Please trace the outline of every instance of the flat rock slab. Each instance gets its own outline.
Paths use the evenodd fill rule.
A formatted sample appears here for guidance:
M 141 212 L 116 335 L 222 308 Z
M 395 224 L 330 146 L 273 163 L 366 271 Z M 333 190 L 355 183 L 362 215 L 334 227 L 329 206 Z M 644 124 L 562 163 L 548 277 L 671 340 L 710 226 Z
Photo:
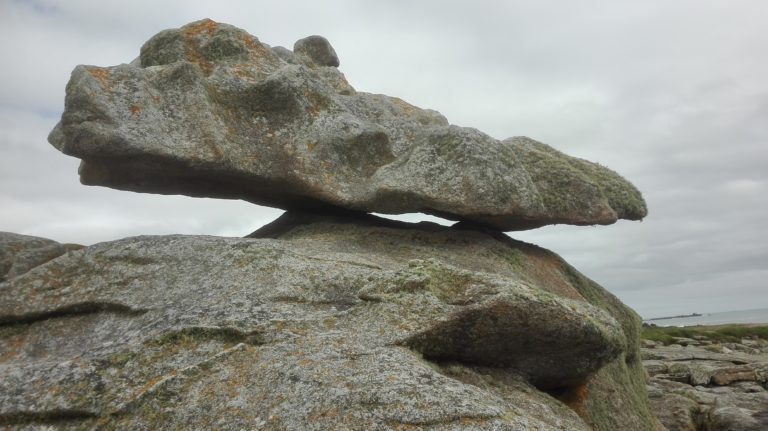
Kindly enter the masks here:
M 698 346 L 659 346 L 652 348 L 642 348 L 642 355 L 645 359 L 643 363 L 650 377 L 649 396 L 659 418 L 669 431 L 692 431 L 703 429 L 714 431 L 755 431 L 768 429 L 768 392 L 766 388 L 765 366 L 768 355 L 764 351 L 754 355 L 742 352 L 717 353 Z
M 654 429 L 656 424 L 645 397 L 643 372 L 637 350 L 640 319 L 607 292 L 581 275 L 551 252 L 501 236 L 422 224 L 408 227 L 328 218 L 291 218 L 290 214 L 253 238 L 227 238 L 198 236 L 145 236 L 98 244 L 66 254 L 0 284 L 0 424 L 16 429 L 44 424 L 77 428 L 136 429 L 181 428 L 210 429 L 290 429 L 579 430 Z
M 450 125 L 439 112 L 415 107 L 395 97 L 357 92 L 338 69 L 338 54 L 324 38 L 315 35 L 297 42 L 293 51 L 282 47 L 272 48 L 237 27 L 205 20 L 157 34 L 142 46 L 138 60 L 113 67 L 77 66 L 66 88 L 65 113 L 48 140 L 63 153 L 83 159 L 79 174 L 83 183 L 141 192 L 235 199 L 286 209 L 334 211 L 338 209 L 395 214 L 421 212 L 505 230 L 520 230 L 560 223 L 581 225 L 610 224 L 620 219 L 640 220 L 648 213 L 640 192 L 618 174 L 597 164 L 568 156 L 544 144 L 525 137 L 497 140 L 475 129 Z
M 669 431 L 695 431 L 700 429 L 715 431 L 762 431 L 768 428 L 768 393 L 763 386 L 754 383 L 750 386 L 740 386 L 736 385 L 715 387 L 695 386 L 653 377 L 648 386 L 649 397 L 659 419 Z

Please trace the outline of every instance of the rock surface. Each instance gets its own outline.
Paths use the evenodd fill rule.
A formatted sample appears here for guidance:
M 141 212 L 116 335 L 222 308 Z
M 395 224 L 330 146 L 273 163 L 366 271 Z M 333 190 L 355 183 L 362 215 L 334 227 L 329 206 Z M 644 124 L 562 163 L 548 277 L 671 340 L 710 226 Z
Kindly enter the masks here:
M 144 236 L 103 243 L 68 253 L 0 284 L 0 424 L 12 429 L 32 429 L 44 424 L 64 428 L 137 429 L 251 429 L 618 430 L 649 430 L 659 428 L 647 404 L 644 375 L 638 350 L 639 319 L 633 312 L 549 251 L 496 234 L 427 224 L 409 225 L 367 217 L 356 219 L 288 214 L 247 239 L 195 236 Z
M 0 282 L 20 275 L 35 267 L 40 265 L 71 250 L 82 248 L 82 246 L 74 244 L 61 244 L 55 241 L 43 238 L 18 234 L 7 232 L 0 232 Z
M 648 393 L 658 417 L 669 431 L 760 431 L 768 429 L 768 341 L 746 339 L 741 343 L 714 344 L 710 342 L 687 339 L 678 339 L 687 345 L 650 345 L 642 349 L 643 363 L 650 377 Z
M 329 42 L 318 35 L 297 41 L 293 52 L 283 47 L 272 48 L 242 30 L 205 19 L 157 34 L 142 46 L 138 60 L 113 67 L 77 66 L 66 88 L 65 113 L 48 140 L 62 152 L 82 159 L 80 174 L 82 183 L 142 192 L 239 199 L 280 208 L 333 212 L 339 209 L 396 214 L 422 212 L 506 230 L 519 230 L 559 223 L 582 225 L 614 223 L 618 219 L 640 220 L 648 213 L 640 191 L 614 172 L 597 164 L 568 156 L 530 138 L 518 137 L 500 141 L 474 129 L 450 125 L 440 113 L 415 107 L 398 98 L 355 91 L 338 69 L 339 59 Z

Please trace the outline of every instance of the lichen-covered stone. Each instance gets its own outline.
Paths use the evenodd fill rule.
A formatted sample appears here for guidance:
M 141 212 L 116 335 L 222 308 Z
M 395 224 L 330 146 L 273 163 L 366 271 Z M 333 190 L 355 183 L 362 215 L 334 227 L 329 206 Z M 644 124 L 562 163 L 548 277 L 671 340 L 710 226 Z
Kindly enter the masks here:
M 145 236 L 98 244 L 67 254 L 0 284 L 0 424 L 15 429 L 45 425 L 78 428 L 121 429 L 291 429 L 576 430 L 657 429 L 646 399 L 638 352 L 638 317 L 607 292 L 578 273 L 553 253 L 500 235 L 427 224 L 410 225 L 368 217 L 361 219 L 288 215 L 245 239 L 198 236 Z
M 318 35 L 297 41 L 293 51 L 280 47 L 271 48 L 241 29 L 207 20 L 159 33 L 143 45 L 138 61 L 113 67 L 77 66 L 67 86 L 64 115 L 48 140 L 63 153 L 83 159 L 79 174 L 83 183 L 142 192 L 239 199 L 286 209 L 347 210 L 387 213 L 422 212 L 506 230 L 528 229 L 555 223 L 583 225 L 613 223 L 618 219 L 642 220 L 647 211 L 640 192 L 616 173 L 596 164 L 567 156 L 530 138 L 495 139 L 477 130 L 450 125 L 440 113 L 416 107 L 397 98 L 354 91 L 338 68 L 339 59 L 329 42 Z

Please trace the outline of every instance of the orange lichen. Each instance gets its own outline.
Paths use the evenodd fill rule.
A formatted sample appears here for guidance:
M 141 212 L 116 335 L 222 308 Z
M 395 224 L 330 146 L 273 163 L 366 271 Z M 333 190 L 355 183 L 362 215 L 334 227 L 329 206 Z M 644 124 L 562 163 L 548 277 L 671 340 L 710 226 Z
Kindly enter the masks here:
M 185 36 L 195 36 L 199 35 L 206 32 L 208 36 L 212 36 L 218 27 L 218 23 L 210 19 L 207 18 L 200 21 L 191 24 L 185 27 Z
M 260 59 L 269 58 L 268 54 L 268 50 L 264 46 L 251 36 L 247 34 L 243 34 L 242 39 L 244 44 L 250 53 L 252 58 L 256 59 Z
M 130 112 L 134 115 L 140 113 L 141 111 L 141 109 L 139 105 L 134 104 L 129 107 Z
M 218 24 L 212 20 L 206 19 L 199 22 L 189 25 L 184 28 L 185 57 L 190 61 L 198 65 L 206 76 L 210 75 L 213 70 L 213 64 L 205 60 L 199 52 L 198 50 L 199 46 L 195 38 L 203 33 L 207 33 L 208 36 L 212 36 L 217 28 Z
M 94 67 L 87 70 L 90 75 L 99 81 L 102 88 L 108 91 L 110 87 L 109 80 L 110 70 L 103 68 Z

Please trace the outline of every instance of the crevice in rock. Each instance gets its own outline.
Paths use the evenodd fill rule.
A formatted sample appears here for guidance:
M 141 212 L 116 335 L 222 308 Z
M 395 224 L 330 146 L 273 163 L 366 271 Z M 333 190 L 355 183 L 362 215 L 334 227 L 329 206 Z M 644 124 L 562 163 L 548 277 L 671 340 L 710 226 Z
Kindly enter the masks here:
M 331 299 L 321 299 L 315 300 L 289 295 L 280 295 L 270 298 L 272 301 L 289 304 L 306 304 L 322 306 L 333 306 L 339 311 L 345 311 L 359 304 L 364 300 L 354 297 Z
M 0 315 L 0 327 L 18 324 L 29 324 L 54 318 L 59 318 L 79 316 L 106 312 L 129 316 L 140 316 L 149 310 L 143 309 L 136 309 L 124 304 L 109 302 L 88 301 L 69 305 L 51 310 L 14 315 L 10 314 Z
M 387 425 L 391 426 L 395 429 L 418 427 L 417 429 L 421 429 L 420 427 L 446 426 L 458 423 L 465 427 L 474 424 L 479 425 L 487 421 L 499 418 L 502 416 L 480 415 L 475 416 L 465 415 L 457 415 L 438 419 L 412 420 L 392 420 L 386 421 Z
M 591 375 L 579 380 L 572 379 L 567 381 L 554 382 L 550 380 L 540 380 L 534 379 L 529 376 L 522 370 L 515 369 L 515 367 L 497 366 L 452 360 L 448 362 L 471 368 L 496 368 L 502 370 L 510 370 L 515 372 L 525 380 L 529 384 L 539 391 L 546 393 L 556 399 L 569 405 L 574 404 L 579 400 L 583 401 L 586 397 L 586 383 L 590 380 Z M 424 357 L 424 359 L 439 365 L 443 361 L 438 361 Z
M 299 226 L 320 223 L 344 224 L 367 227 L 379 227 L 408 230 L 418 230 L 436 232 L 452 229 L 432 222 L 424 222 L 414 223 L 394 220 L 376 216 L 369 213 L 344 209 L 339 207 L 332 208 L 308 212 L 296 210 L 287 211 L 278 218 L 246 236 L 246 238 L 268 238 L 277 239 Z
M 691 357 L 675 359 L 665 359 L 666 361 L 671 362 L 686 362 L 694 360 L 699 361 L 725 362 L 729 362 L 735 365 L 748 365 L 751 363 L 746 360 L 741 360 L 737 358 L 729 357 L 726 359 L 716 357 L 698 356 L 691 356 Z
M 237 352 L 243 351 L 249 349 L 246 343 L 241 342 L 214 355 L 201 361 L 180 369 L 174 370 L 165 375 L 159 376 L 149 382 L 137 393 L 133 395 L 130 399 L 118 406 L 109 414 L 112 416 L 119 416 L 129 414 L 137 408 L 146 398 L 154 395 L 163 390 L 168 383 L 180 379 L 194 378 L 194 376 L 207 369 L 216 362 Z
M 586 408 L 585 404 L 588 398 L 587 383 L 583 383 L 569 386 L 557 387 L 537 387 L 537 389 L 548 394 L 564 404 L 579 415 L 582 418 L 586 416 Z
M 484 391 L 490 391 L 495 393 L 498 388 L 504 388 L 508 389 L 513 387 L 524 388 L 523 391 L 535 389 L 552 397 L 584 419 L 587 415 L 587 408 L 586 403 L 588 398 L 587 385 L 589 378 L 579 382 L 566 385 L 556 386 L 536 384 L 525 374 L 512 368 L 498 367 L 493 367 L 458 361 L 443 361 L 424 358 L 434 370 L 451 379 L 460 381 L 461 383 L 477 387 Z
M 0 414 L 0 425 L 8 426 L 13 425 L 27 425 L 32 424 L 49 425 L 53 425 L 70 422 L 79 422 L 96 419 L 100 416 L 95 413 L 83 410 L 72 409 L 72 410 L 29 411 Z

